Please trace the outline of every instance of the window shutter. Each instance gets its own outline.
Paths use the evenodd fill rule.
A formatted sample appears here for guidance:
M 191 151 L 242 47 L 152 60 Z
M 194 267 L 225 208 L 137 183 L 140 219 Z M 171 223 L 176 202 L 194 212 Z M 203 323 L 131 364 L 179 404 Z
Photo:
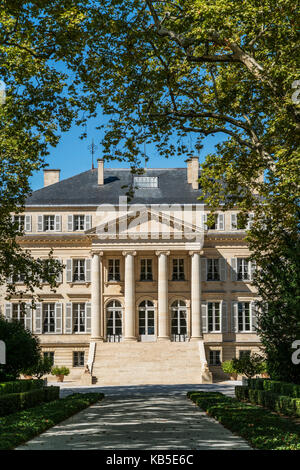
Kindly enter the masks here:
M 224 230 L 224 213 L 220 213 L 219 215 L 218 213 L 218 221 L 217 225 L 218 225 L 217 229 L 220 230 Z
M 201 227 L 203 230 L 207 230 L 207 214 L 203 213 L 201 215 Z
M 205 301 L 206 302 L 201 302 L 201 306 L 202 322 L 202 331 L 203 333 L 207 333 L 208 331 L 208 319 L 207 306 L 207 302 Z
M 62 271 L 58 274 L 57 279 L 57 283 L 62 283 L 63 281 L 63 273 Z M 58 259 L 58 261 L 62 264 L 63 264 L 61 259 Z
M 42 305 L 41 303 L 37 303 L 36 305 L 35 314 L 35 333 L 37 334 L 41 334 L 42 332 Z
M 232 258 L 231 261 L 231 280 L 236 281 L 237 279 L 237 258 Z
M 222 313 L 222 331 L 223 333 L 227 333 L 228 331 L 228 322 L 227 307 L 227 303 L 226 301 L 222 301 L 221 303 Z
M 201 281 L 207 281 L 207 259 L 205 258 L 201 258 Z
M 60 334 L 62 333 L 62 303 L 56 303 L 55 306 L 55 333 Z
M 73 281 L 73 260 L 71 259 L 67 259 L 66 264 L 66 280 L 69 284 L 70 283 Z
M 65 334 L 72 334 L 73 329 L 72 314 L 72 303 L 67 303 L 66 305 L 65 324 Z
M 37 230 L 38 232 L 42 232 L 44 228 L 43 225 L 43 215 L 38 215 L 38 225 Z
M 55 230 L 56 232 L 60 232 L 61 230 L 61 215 L 55 215 Z
M 257 322 L 257 306 L 255 301 L 251 301 L 250 306 L 251 304 L 251 330 L 252 332 L 256 332 Z
M 255 274 L 256 268 L 256 262 L 254 261 L 250 261 L 250 280 L 253 280 Z
M 85 218 L 85 230 L 90 230 L 92 227 L 92 215 L 86 215 Z
M 5 319 L 9 321 L 11 321 L 12 317 L 12 303 L 6 303 L 5 306 Z
M 231 213 L 231 230 L 236 230 L 237 228 L 237 214 L 235 213 Z
M 231 320 L 231 331 L 237 333 L 238 331 L 238 302 L 234 301 L 232 303 Z
M 226 265 L 227 267 L 226 259 L 222 258 L 219 258 L 219 266 L 220 280 L 222 281 L 226 281 Z
M 31 303 L 26 303 L 25 308 L 25 328 L 29 330 L 30 331 L 32 331 L 32 312 Z
M 85 258 L 85 282 L 91 282 L 91 258 L 87 258 L 86 260 Z
M 68 231 L 73 231 L 74 229 L 73 215 L 68 215 Z
M 88 301 L 85 305 L 85 323 L 86 329 L 85 327 L 86 333 L 91 333 L 91 303 L 89 302 Z
M 25 232 L 31 232 L 32 230 L 32 219 L 31 215 L 25 215 Z
M 248 216 L 247 230 L 251 229 L 251 228 L 253 224 L 254 214 L 252 213 L 251 212 Z

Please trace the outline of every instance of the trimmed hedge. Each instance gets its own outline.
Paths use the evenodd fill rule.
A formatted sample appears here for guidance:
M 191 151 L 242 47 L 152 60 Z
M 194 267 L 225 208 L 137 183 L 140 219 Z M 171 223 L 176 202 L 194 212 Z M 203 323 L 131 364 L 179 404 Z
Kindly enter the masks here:
M 3 394 L 19 393 L 24 392 L 35 389 L 41 389 L 44 385 L 44 381 L 40 379 L 36 379 L 28 380 L 23 379 L 21 380 L 12 381 L 8 382 L 4 382 L 0 383 L 0 396 Z
M 0 394 L 0 416 L 5 416 L 23 410 L 36 406 L 42 403 L 51 401 L 59 399 L 59 387 L 43 387 L 19 393 Z
M 188 397 L 194 401 L 198 406 L 216 419 L 223 425 L 235 434 L 240 436 L 247 440 L 251 446 L 258 449 L 271 450 L 300 450 L 300 425 L 272 413 L 268 410 L 248 403 L 244 403 L 216 392 L 193 392 L 188 392 Z
M 0 450 L 8 450 L 22 444 L 64 420 L 94 403 L 104 398 L 103 393 L 89 393 L 85 394 L 75 394 L 62 399 L 50 402 L 28 410 L 19 412 L 5 417 L 0 418 L 0 425 L 1 429 L 0 440 Z
M 248 387 L 251 389 L 268 391 L 273 393 L 290 397 L 295 398 L 300 398 L 300 385 L 268 379 L 263 379 L 260 378 L 256 379 L 248 379 Z

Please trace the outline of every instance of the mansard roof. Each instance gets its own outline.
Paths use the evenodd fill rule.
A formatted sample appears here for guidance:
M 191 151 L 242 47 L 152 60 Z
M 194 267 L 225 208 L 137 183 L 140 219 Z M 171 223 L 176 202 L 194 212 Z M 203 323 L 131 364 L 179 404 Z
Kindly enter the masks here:
M 103 204 L 118 204 L 120 196 L 126 196 L 126 193 L 133 182 L 133 175 L 129 169 L 112 169 L 106 168 L 104 171 L 104 185 L 98 185 L 97 173 L 97 169 L 90 170 L 61 181 L 33 192 L 26 202 L 26 206 L 75 206 L 79 205 L 96 206 Z M 196 203 L 198 198 L 201 194 L 201 189 L 196 190 L 192 189 L 192 185 L 187 182 L 187 168 L 166 168 L 164 169 L 146 169 L 142 176 L 153 177 L 158 177 L 158 188 L 145 188 L 135 189 L 134 195 L 130 202 L 132 204 L 185 204 Z

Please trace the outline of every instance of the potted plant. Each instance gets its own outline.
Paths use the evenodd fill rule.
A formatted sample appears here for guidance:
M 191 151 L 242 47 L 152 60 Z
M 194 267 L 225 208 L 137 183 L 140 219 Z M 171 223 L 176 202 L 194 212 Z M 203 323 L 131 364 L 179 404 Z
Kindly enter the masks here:
M 221 366 L 223 371 L 228 374 L 230 374 L 230 379 L 233 380 L 237 380 L 237 372 L 234 366 L 234 360 L 226 360 L 228 361 L 224 361 Z
M 52 366 L 51 373 L 52 375 L 56 376 L 58 382 L 63 382 L 65 376 L 69 375 L 70 371 L 67 367 L 63 366 L 54 366 L 53 368 Z
M 24 377 L 29 379 L 35 378 L 40 379 L 45 375 L 50 373 L 53 365 L 51 359 L 47 357 L 40 357 L 40 358 L 36 364 L 36 365 L 26 369 L 23 371 Z
M 242 356 L 240 359 L 233 359 L 233 366 L 238 374 L 242 374 L 247 377 L 243 381 L 246 386 L 246 380 L 252 378 L 257 375 L 266 372 L 266 365 L 265 361 L 263 357 L 259 355 L 254 353 L 254 354 Z

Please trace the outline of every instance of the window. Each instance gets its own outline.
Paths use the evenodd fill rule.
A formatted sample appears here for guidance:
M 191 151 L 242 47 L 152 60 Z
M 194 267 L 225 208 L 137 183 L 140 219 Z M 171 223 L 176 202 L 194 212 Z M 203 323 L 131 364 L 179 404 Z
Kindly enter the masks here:
M 240 359 L 246 356 L 250 356 L 251 354 L 251 350 L 240 350 L 239 353 L 239 359 Z
M 108 341 L 112 342 L 116 342 L 120 341 L 122 334 L 122 312 L 121 303 L 116 300 L 112 300 L 107 306 L 107 337 Z
M 77 259 L 73 260 L 73 282 L 80 282 L 85 281 L 85 259 Z
M 153 280 L 152 271 L 152 259 L 141 259 L 141 273 L 140 280 L 143 281 L 151 281 Z
M 54 363 L 54 352 L 52 351 L 50 352 L 44 352 L 43 355 L 44 358 L 48 358 L 51 362 L 52 366 Z
M 216 366 L 221 364 L 221 351 L 219 350 L 210 350 L 209 355 L 209 361 L 210 365 L 214 365 Z
M 174 281 L 178 281 L 185 280 L 184 267 L 184 259 L 173 259 L 173 269 L 172 280 Z
M 141 177 L 134 177 L 134 186 L 138 188 L 157 188 L 158 186 L 158 177 L 148 177 L 145 176 Z
M 16 283 L 24 283 L 25 279 L 25 275 L 21 273 L 18 273 L 13 275 L 13 282 Z
M 120 281 L 120 260 L 118 259 L 109 259 L 108 262 L 108 281 Z
M 254 219 L 254 214 L 252 213 L 248 214 L 248 217 L 240 213 L 232 213 L 231 216 L 231 230 L 248 230 L 252 227 Z
M 55 216 L 53 215 L 45 215 L 43 220 L 44 224 L 44 231 L 54 231 L 55 229 Z
M 74 228 L 73 226 L 74 231 L 81 231 L 85 230 L 85 216 L 83 215 L 75 215 L 74 218 Z
M 53 303 L 45 304 L 43 304 L 43 333 L 54 333 L 55 331 L 55 304 Z
M 14 321 L 18 321 L 24 324 L 25 327 L 25 304 L 23 303 L 19 303 L 17 304 L 12 304 L 12 318 Z
M 73 351 L 73 367 L 84 367 L 84 351 Z
M 246 258 L 237 258 L 237 280 L 240 281 L 250 280 L 250 272 L 251 270 L 250 265 L 250 261 Z
M 219 261 L 219 259 L 208 259 L 207 262 L 207 281 L 220 281 Z
M 207 306 L 208 318 L 208 332 L 221 332 L 221 319 L 220 306 L 220 302 L 208 302 Z
M 83 303 L 76 303 L 74 304 L 73 305 L 73 333 L 78 333 L 85 332 L 86 327 L 85 326 L 86 319 L 85 318 L 85 304 Z
M 13 218 L 13 222 L 18 225 L 17 226 L 19 231 L 23 231 L 25 227 L 25 216 L 23 215 L 15 215 Z
M 238 302 L 238 331 L 251 331 L 251 317 L 250 302 Z
M 178 300 L 173 303 L 171 309 L 171 333 L 174 341 L 181 340 L 182 335 L 184 341 L 187 334 L 187 318 L 186 305 L 184 301 Z
M 139 335 L 143 335 L 147 336 L 156 334 L 155 333 L 154 318 L 154 305 L 152 301 L 144 301 L 140 303 L 139 308 Z

